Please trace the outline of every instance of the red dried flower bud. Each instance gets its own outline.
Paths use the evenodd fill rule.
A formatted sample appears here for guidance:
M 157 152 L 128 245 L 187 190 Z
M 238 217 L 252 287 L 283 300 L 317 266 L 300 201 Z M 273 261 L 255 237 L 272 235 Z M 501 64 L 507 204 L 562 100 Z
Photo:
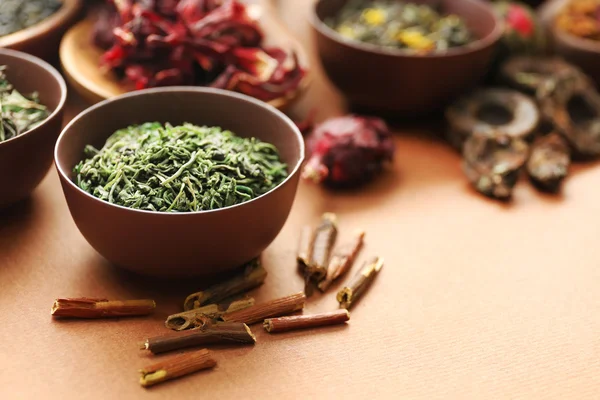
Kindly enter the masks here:
M 394 149 L 394 143 L 388 128 L 382 119 L 349 115 L 330 119 L 316 126 L 307 141 L 307 145 L 311 155 L 303 171 L 303 178 L 319 183 L 323 182 L 331 186 L 356 186 L 367 182 L 380 172 L 384 163 L 393 159 Z

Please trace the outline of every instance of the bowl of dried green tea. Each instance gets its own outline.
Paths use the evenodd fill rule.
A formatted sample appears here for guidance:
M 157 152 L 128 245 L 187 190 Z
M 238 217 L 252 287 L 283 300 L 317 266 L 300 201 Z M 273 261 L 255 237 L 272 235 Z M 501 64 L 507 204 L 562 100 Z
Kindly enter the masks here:
M 22 51 L 46 59 L 57 60 L 58 48 L 61 38 L 68 28 L 80 17 L 83 6 L 83 0 L 0 0 L 0 47 Z
M 53 148 L 61 129 L 63 112 L 67 94 L 66 84 L 60 74 L 52 66 L 38 58 L 16 51 L 0 48 L 0 172 L 0 208 L 10 205 L 25 198 L 31 193 L 44 177 L 52 164 Z
M 78 116 L 63 130 L 55 149 L 55 160 L 67 202 L 74 220 L 82 234 L 97 251 L 114 264 L 146 275 L 175 277 L 210 275 L 234 268 L 256 257 L 275 239 L 290 212 L 298 184 L 299 168 L 304 158 L 303 139 L 295 124 L 273 107 L 246 96 L 216 89 L 175 87 L 144 90 L 124 95 L 95 105 Z

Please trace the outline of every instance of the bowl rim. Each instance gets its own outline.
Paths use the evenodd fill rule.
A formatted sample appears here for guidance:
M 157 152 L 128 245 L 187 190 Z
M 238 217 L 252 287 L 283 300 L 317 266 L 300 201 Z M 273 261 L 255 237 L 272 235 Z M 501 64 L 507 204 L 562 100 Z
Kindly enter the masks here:
M 6 55 L 21 59 L 36 65 L 50 73 L 59 85 L 60 89 L 60 99 L 58 104 L 51 114 L 37 126 L 19 135 L 4 141 L 0 141 L 0 147 L 7 145 L 9 143 L 21 140 L 25 140 L 23 138 L 40 130 L 50 121 L 54 119 L 64 108 L 67 98 L 67 86 L 65 81 L 61 74 L 49 63 L 35 56 L 16 50 L 4 48 L 0 48 L 0 55 Z
M 392 56 L 419 59 L 430 59 L 460 56 L 472 53 L 491 46 L 500 40 L 504 32 L 504 28 L 502 23 L 494 11 L 491 4 L 484 2 L 472 0 L 451 0 L 454 1 L 466 1 L 477 7 L 487 10 L 494 20 L 495 24 L 491 32 L 483 37 L 478 39 L 463 46 L 451 48 L 442 52 L 433 52 L 425 54 L 415 54 L 405 49 L 398 49 L 390 47 L 385 47 L 353 40 L 346 40 L 334 30 L 327 25 L 317 14 L 317 9 L 320 4 L 327 0 L 319 0 L 314 2 L 309 16 L 309 20 L 312 27 L 327 38 L 340 44 L 357 50 L 384 56 Z
M 70 186 L 91 199 L 102 204 L 129 212 L 159 216 L 182 217 L 192 215 L 205 214 L 228 210 L 248 205 L 279 190 L 298 173 L 305 159 L 305 149 L 304 138 L 295 123 L 286 115 L 275 107 L 262 101 L 243 94 L 222 89 L 202 87 L 178 86 L 152 88 L 134 91 L 104 100 L 84 110 L 71 120 L 62 130 L 55 144 L 54 151 L 54 162 L 61 179 L 68 182 Z M 289 126 L 295 135 L 299 145 L 299 158 L 294 167 L 285 179 L 275 187 L 263 194 L 245 202 L 212 210 L 181 212 L 176 213 L 172 212 L 140 210 L 114 204 L 98 198 L 78 187 L 60 165 L 58 154 L 58 150 L 64 137 L 74 124 L 87 115 L 92 113 L 115 101 L 136 97 L 142 97 L 150 93 L 183 92 L 203 93 L 212 96 L 224 96 L 252 103 L 274 114 Z
M 60 8 L 53 14 L 39 22 L 31 26 L 9 34 L 4 36 L 0 36 L 0 47 L 10 47 L 36 39 L 49 32 L 59 28 L 76 14 L 82 6 L 82 0 L 61 0 L 62 4 Z
M 600 53 L 600 41 L 592 40 L 594 39 L 583 38 L 564 31 L 556 26 L 555 21 L 555 15 L 552 21 L 551 31 L 554 37 L 569 46 L 576 49 L 592 53 Z

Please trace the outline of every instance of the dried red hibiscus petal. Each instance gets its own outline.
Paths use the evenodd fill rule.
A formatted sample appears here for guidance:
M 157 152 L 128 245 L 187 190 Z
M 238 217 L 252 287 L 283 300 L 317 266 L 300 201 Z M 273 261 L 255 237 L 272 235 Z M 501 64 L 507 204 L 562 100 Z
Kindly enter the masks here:
M 305 74 L 298 61 L 295 53 L 290 56 L 286 55 L 285 59 L 272 57 L 273 50 L 245 49 L 253 51 L 245 51 L 242 55 L 233 53 L 237 57 L 237 61 L 229 66 L 210 86 L 214 87 L 236 91 L 267 101 L 288 96 L 296 90 Z
M 205 85 L 237 91 L 267 101 L 287 96 L 296 91 L 305 73 L 294 54 L 289 54 L 278 48 L 266 48 L 262 46 L 263 34 L 256 21 L 250 17 L 247 6 L 241 2 L 232 0 L 108 0 L 113 13 L 99 18 L 94 31 L 94 42 L 107 49 L 101 62 L 121 74 L 138 89 L 155 86 L 176 85 Z
M 303 170 L 303 178 L 333 186 L 344 187 L 361 185 L 371 180 L 382 170 L 384 163 L 392 161 L 394 153 L 394 144 L 389 130 L 384 121 L 378 118 L 349 115 L 330 119 L 316 126 L 306 142 L 311 155 Z

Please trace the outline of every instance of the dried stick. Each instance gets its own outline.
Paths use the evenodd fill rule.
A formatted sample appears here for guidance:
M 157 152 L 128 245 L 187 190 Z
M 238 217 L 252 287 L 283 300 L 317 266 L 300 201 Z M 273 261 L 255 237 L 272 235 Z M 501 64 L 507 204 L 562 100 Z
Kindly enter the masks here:
M 301 269 L 306 268 L 309 264 L 310 260 L 312 256 L 313 236 L 314 233 L 312 227 L 308 226 L 304 226 L 302 229 L 298 246 L 297 259 L 298 264 Z
M 110 301 L 106 299 L 82 298 L 60 298 L 55 300 L 51 310 L 51 315 L 55 317 L 76 318 L 100 318 L 113 317 L 138 316 L 151 314 L 155 310 L 156 306 L 154 300 L 128 300 L 120 301 L 118 300 Z
M 236 311 L 249 307 L 255 304 L 254 298 L 250 297 L 234 301 L 227 305 L 212 304 L 168 316 L 165 325 L 167 328 L 179 331 L 204 326 L 208 321 L 219 319 L 224 313 Z
M 222 323 L 208 324 L 202 328 L 194 329 L 182 332 L 173 332 L 160 336 L 149 338 L 139 347 L 143 350 L 148 350 L 155 354 L 166 352 L 189 347 L 212 344 L 254 344 L 256 339 L 246 324 L 235 322 L 224 322 Z
M 290 316 L 277 318 L 265 319 L 263 325 L 266 331 L 270 333 L 286 332 L 288 331 L 340 324 L 344 323 L 350 319 L 350 315 L 348 311 L 344 309 L 331 312 L 311 315 Z
M 267 273 L 260 263 L 258 258 L 245 267 L 243 272 L 227 281 L 221 283 L 210 287 L 205 290 L 189 295 L 184 302 L 184 310 L 191 310 L 210 303 L 217 303 L 225 299 L 247 291 L 261 285 L 265 280 Z
M 359 231 L 356 235 L 352 242 L 346 244 L 336 251 L 334 253 L 329 263 L 327 274 L 326 278 L 318 284 L 318 288 L 322 291 L 325 292 L 331 284 L 331 283 L 350 270 L 363 244 L 364 236 L 365 235 L 364 231 Z
M 327 268 L 331 251 L 336 239 L 337 233 L 337 219 L 334 213 L 325 213 L 322 217 L 321 221 L 314 234 L 311 256 L 309 263 L 305 269 L 305 278 L 307 281 L 312 280 L 318 283 L 325 278 L 327 273 Z
M 239 322 L 243 322 L 249 325 L 255 323 L 262 321 L 267 318 L 288 315 L 304 308 L 306 297 L 303 293 L 299 293 L 277 299 L 261 304 L 257 305 L 235 312 L 225 314 L 221 317 L 223 321 Z
M 362 296 L 383 266 L 384 260 L 380 257 L 376 257 L 365 264 L 359 273 L 354 276 L 348 285 L 338 292 L 337 296 L 337 300 L 342 308 L 349 309 L 356 301 L 361 296 Z
M 162 382 L 180 377 L 205 369 L 212 368 L 216 365 L 216 361 L 212 357 L 211 353 L 206 349 L 202 349 L 191 353 L 187 353 L 167 359 L 155 364 L 144 368 L 140 370 L 140 384 L 144 387 L 148 387 Z

